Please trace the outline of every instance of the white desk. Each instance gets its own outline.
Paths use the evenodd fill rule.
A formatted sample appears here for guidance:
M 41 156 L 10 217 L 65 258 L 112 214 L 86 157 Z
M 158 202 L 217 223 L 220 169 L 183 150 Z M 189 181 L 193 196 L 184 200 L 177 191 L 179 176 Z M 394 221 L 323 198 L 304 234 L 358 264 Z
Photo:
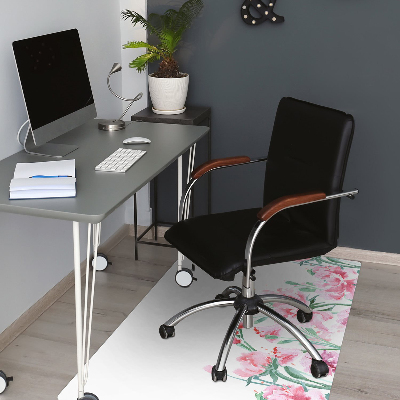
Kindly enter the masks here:
M 88 366 L 96 265 L 93 269 L 93 283 L 90 289 L 87 281 L 83 300 L 81 289 L 79 223 L 88 223 L 88 245 L 87 249 L 88 261 L 92 250 L 96 260 L 97 249 L 100 239 L 101 223 L 108 215 L 177 159 L 181 166 L 181 156 L 204 136 L 208 133 L 208 127 L 131 122 L 124 131 L 111 133 L 97 130 L 97 122 L 93 120 L 53 140 L 53 143 L 75 144 L 80 147 L 75 151 L 67 155 L 64 159 L 75 159 L 77 174 L 77 198 L 22 200 L 9 200 L 9 185 L 17 162 L 30 162 L 47 161 L 45 157 L 35 156 L 20 152 L 0 161 L 0 211 L 5 212 L 73 221 L 76 321 L 77 347 L 78 399 L 84 399 L 84 389 Z M 96 165 L 120 147 L 148 150 L 146 154 L 129 170 L 124 174 L 94 171 Z M 152 141 L 150 145 L 123 145 L 122 140 L 133 136 L 147 137 Z M 182 174 L 180 168 L 180 180 L 178 184 L 178 194 L 182 193 Z M 89 265 L 87 260 L 87 271 L 89 271 Z M 87 397 L 88 400 L 96 397 Z

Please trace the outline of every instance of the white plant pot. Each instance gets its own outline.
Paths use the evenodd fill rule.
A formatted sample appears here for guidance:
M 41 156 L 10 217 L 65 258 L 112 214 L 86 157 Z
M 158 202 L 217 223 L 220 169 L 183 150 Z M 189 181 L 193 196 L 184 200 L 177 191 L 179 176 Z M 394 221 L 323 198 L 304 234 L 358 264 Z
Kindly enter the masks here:
M 189 82 L 189 74 L 180 78 L 157 78 L 149 74 L 149 87 L 150 95 L 153 106 L 153 112 L 161 114 L 179 114 L 185 112 L 185 103 L 187 95 Z

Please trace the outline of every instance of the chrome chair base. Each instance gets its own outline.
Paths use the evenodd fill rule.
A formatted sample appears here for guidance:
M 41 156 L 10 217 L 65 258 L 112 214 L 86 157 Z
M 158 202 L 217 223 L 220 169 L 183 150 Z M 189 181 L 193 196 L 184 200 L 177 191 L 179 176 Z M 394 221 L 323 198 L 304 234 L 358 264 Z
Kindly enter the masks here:
M 328 366 L 322 359 L 321 355 L 313 345 L 303 334 L 297 327 L 284 317 L 269 307 L 264 303 L 285 303 L 298 309 L 297 317 L 300 323 L 311 321 L 312 315 L 312 310 L 304 303 L 296 299 L 287 296 L 279 295 L 255 295 L 249 298 L 243 296 L 241 288 L 234 286 L 230 286 L 212 300 L 195 305 L 184 310 L 174 316 L 160 326 L 160 336 L 164 339 L 175 336 L 175 326 L 183 320 L 193 314 L 197 312 L 216 307 L 222 307 L 233 306 L 236 311 L 224 338 L 216 363 L 213 368 L 212 373 L 212 378 L 215 382 L 220 380 L 225 382 L 227 378 L 226 363 L 234 339 L 240 323 L 243 321 L 244 328 L 251 328 L 253 325 L 253 316 L 259 312 L 270 318 L 284 328 L 295 337 L 310 355 L 312 360 L 311 372 L 315 378 L 326 376 L 329 372 Z M 234 297 L 230 297 L 233 293 Z

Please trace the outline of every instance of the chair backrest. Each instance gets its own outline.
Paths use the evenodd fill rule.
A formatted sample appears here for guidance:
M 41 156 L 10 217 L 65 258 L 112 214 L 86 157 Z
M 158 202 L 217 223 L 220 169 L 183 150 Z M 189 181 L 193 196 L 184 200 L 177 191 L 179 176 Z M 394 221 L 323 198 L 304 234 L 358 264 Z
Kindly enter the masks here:
M 354 131 L 354 120 L 352 116 L 343 112 L 291 98 L 283 98 L 280 102 L 277 111 L 266 166 L 266 170 L 264 194 L 264 205 L 273 200 L 282 196 L 316 190 L 324 192 L 328 195 L 341 192 L 349 153 Z M 285 217 L 297 225 L 318 235 L 328 241 L 331 245 L 336 246 L 339 232 L 339 216 L 340 200 L 332 200 L 303 206 L 296 207 L 282 211 Z

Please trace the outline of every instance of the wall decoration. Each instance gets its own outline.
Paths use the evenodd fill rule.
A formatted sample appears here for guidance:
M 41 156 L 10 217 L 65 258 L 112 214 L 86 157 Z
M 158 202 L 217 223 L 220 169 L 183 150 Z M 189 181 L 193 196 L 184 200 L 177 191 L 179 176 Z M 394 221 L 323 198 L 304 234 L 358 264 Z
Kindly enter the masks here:
M 274 7 L 277 0 L 270 0 L 268 4 L 266 4 L 260 0 L 245 0 L 242 5 L 241 10 L 241 15 L 244 22 L 249 25 L 258 25 L 268 20 L 274 23 L 279 23 L 284 22 L 284 17 L 278 15 L 274 13 Z M 250 10 L 252 8 L 252 12 L 256 11 L 260 15 L 259 17 L 255 17 L 251 14 Z

